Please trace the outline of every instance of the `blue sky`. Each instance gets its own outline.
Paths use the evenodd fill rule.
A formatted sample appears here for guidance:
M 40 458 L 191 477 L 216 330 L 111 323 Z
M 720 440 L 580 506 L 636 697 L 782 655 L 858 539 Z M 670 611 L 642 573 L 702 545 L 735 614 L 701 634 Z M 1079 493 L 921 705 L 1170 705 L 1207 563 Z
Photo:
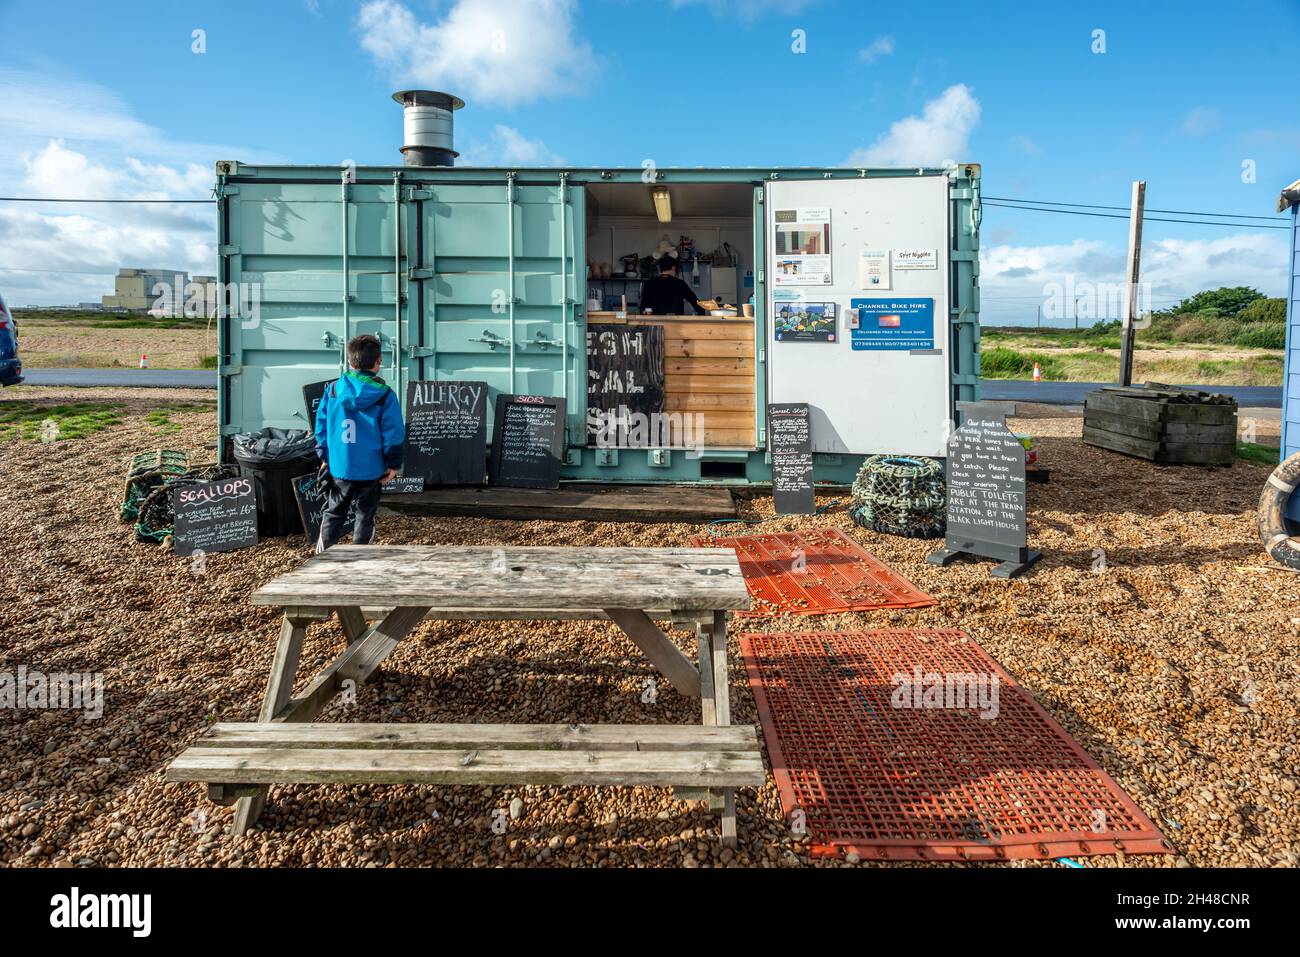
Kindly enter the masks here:
M 1132 179 L 1146 179 L 1148 207 L 1270 215 L 1279 189 L 1300 176 L 1300 116 L 1294 107 L 1300 50 L 1300 1 L 1262 0 L 1253 3 L 899 4 L 741 0 L 442 0 L 102 4 L 0 1 L 0 33 L 7 49 L 0 71 L 0 194 L 8 196 L 204 196 L 217 158 L 304 163 L 400 164 L 400 110 L 388 96 L 403 85 L 446 89 L 469 101 L 456 118 L 457 147 L 473 162 L 515 165 L 757 165 L 908 165 L 972 160 L 983 164 L 986 195 L 1126 206 Z M 97 300 L 120 265 L 157 265 L 212 273 L 211 216 L 206 210 L 0 203 L 0 286 L 11 303 Z M 1032 320 L 1046 282 L 1119 281 L 1127 235 L 1124 221 L 987 208 L 982 231 L 985 322 Z M 1223 281 L 1282 294 L 1286 261 L 1284 232 L 1148 222 L 1143 262 L 1157 304 Z M 194 30 L 204 30 L 205 52 L 192 52 Z M 1253 161 L 1254 182 L 1242 181 L 1246 161 Z

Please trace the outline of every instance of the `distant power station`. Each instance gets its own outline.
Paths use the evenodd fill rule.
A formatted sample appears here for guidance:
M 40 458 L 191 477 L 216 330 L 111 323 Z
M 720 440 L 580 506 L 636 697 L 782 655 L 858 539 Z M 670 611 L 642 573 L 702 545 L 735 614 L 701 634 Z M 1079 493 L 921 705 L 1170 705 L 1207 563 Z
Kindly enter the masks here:
M 121 268 L 115 277 L 113 294 L 101 297 L 103 309 L 122 310 L 166 316 L 183 316 L 186 299 L 191 297 L 203 302 L 207 301 L 208 286 L 217 282 L 214 276 L 195 276 L 191 279 L 186 271 L 163 269 Z

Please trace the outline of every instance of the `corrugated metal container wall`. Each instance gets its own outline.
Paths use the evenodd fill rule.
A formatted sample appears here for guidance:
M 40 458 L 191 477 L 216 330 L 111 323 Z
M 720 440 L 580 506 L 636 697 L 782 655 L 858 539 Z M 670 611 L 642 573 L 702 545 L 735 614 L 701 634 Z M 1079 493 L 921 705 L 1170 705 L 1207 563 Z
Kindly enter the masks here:
M 623 482 L 685 482 L 705 480 L 707 462 L 727 462 L 737 468 L 706 473 L 737 483 L 771 481 L 764 449 L 767 330 L 762 198 L 765 184 L 777 181 L 943 176 L 943 170 L 761 169 L 659 170 L 660 180 L 674 184 L 741 183 L 753 186 L 755 234 L 755 448 L 706 450 L 703 457 L 622 449 L 600 457 L 586 445 L 586 183 L 626 183 L 645 188 L 642 170 L 519 170 L 423 167 L 392 168 L 258 167 L 218 162 L 218 280 L 259 285 L 260 318 L 226 318 L 219 327 L 219 419 L 222 439 L 267 426 L 308 427 L 301 387 L 335 377 L 343 367 L 347 339 L 364 331 L 378 335 L 384 347 L 382 374 L 405 401 L 405 383 L 419 379 L 473 379 L 488 382 L 492 396 L 502 391 L 566 396 L 569 447 L 563 478 Z M 952 402 L 979 398 L 979 307 L 978 286 L 979 168 L 966 165 L 948 182 L 949 352 Z M 816 454 L 817 481 L 851 482 L 863 456 Z

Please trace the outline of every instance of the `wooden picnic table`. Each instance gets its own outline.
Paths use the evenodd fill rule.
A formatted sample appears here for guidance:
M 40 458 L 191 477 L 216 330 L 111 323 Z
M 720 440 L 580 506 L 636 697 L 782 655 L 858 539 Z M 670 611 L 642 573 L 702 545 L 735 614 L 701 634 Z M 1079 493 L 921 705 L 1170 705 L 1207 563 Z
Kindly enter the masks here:
M 258 723 L 219 724 L 171 763 L 168 780 L 206 782 L 213 801 L 237 804 L 234 833 L 241 834 L 258 819 L 271 783 L 605 784 L 671 786 L 680 799 L 707 799 L 720 816 L 723 842 L 735 846 L 735 786 L 761 786 L 765 778 L 755 728 L 731 725 L 726 650 L 726 612 L 749 607 L 748 592 L 734 551 L 714 548 L 628 548 L 373 546 L 337 545 L 255 591 L 252 603 L 283 607 L 284 618 Z M 497 620 L 606 619 L 614 622 L 681 694 L 701 698 L 701 726 L 627 725 L 309 724 L 348 682 L 358 688 L 424 618 Z M 314 677 L 298 697 L 291 696 L 307 624 L 336 615 L 348 642 L 346 649 Z M 694 662 L 658 628 L 655 618 L 695 629 L 697 652 Z

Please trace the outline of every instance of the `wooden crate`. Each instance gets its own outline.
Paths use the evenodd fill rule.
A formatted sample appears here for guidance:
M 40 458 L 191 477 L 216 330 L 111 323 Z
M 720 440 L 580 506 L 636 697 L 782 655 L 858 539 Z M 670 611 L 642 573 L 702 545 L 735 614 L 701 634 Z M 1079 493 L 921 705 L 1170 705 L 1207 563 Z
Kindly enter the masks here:
M 1185 464 L 1231 466 L 1236 458 L 1237 406 L 1235 401 L 1226 396 L 1152 383 L 1140 387 L 1107 387 L 1088 393 L 1085 400 L 1083 437 L 1084 443 L 1163 464 Z

